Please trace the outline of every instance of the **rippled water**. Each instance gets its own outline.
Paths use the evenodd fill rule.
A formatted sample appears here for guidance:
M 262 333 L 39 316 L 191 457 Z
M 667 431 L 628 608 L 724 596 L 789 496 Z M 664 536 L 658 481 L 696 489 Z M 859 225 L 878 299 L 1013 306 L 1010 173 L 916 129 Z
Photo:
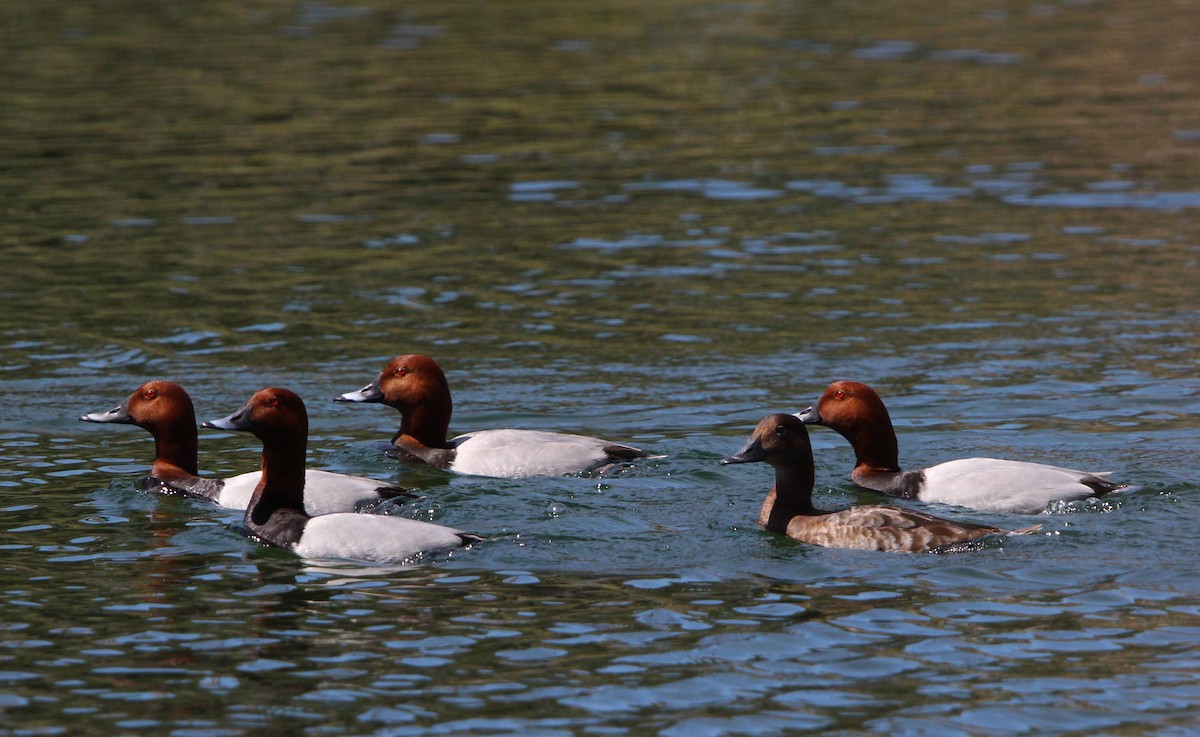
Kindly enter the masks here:
M 1200 695 L 1200 567 L 1192 551 L 1197 507 L 1198 225 L 1195 9 L 1175 4 L 1008 3 L 1002 6 L 832 3 L 207 3 L 0 3 L 5 103 L 0 111 L 0 331 L 0 734 L 740 735 L 747 734 L 1192 734 Z M 1054 506 L 1038 518 L 1045 533 L 939 557 L 814 549 L 756 530 L 753 523 L 770 481 L 766 467 L 718 467 L 766 412 L 805 408 L 833 378 L 863 379 L 885 394 L 910 468 L 978 453 L 1110 470 L 1140 488 L 1105 500 Z M 291 386 L 309 402 L 312 465 L 406 483 L 420 496 L 388 511 L 481 532 L 489 542 L 402 569 L 309 563 L 254 545 L 229 529 L 237 514 L 133 490 L 154 455 L 151 438 L 137 428 L 84 425 L 79 414 L 110 408 L 150 376 L 185 383 L 202 419 L 226 415 L 264 384 Z M 457 477 L 386 461 L 376 450 L 399 420 L 388 408 L 333 404 L 333 395 L 365 385 L 390 355 L 425 351 L 443 362 L 455 392 L 454 430 L 510 426 L 590 432 L 667 455 L 600 478 L 503 480 Z M 853 454 L 833 432 L 814 430 L 819 502 L 826 508 L 873 501 L 848 483 Z M 253 438 L 204 434 L 200 464 L 207 473 L 237 473 L 258 463 Z M 1028 516 L 934 511 L 1009 527 L 1030 524 Z

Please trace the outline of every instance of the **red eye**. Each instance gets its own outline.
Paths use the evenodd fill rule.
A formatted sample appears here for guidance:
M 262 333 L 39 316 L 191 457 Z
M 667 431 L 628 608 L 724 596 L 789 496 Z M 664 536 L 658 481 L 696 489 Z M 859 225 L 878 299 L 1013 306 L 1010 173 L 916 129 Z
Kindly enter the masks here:
M 408 373 L 408 369 L 405 367 L 400 367 L 395 370 L 394 375 L 398 377 L 406 375 Z
M 157 391 L 154 389 L 146 389 L 143 393 L 144 398 L 148 400 L 153 400 L 157 395 Z
M 278 408 L 280 404 L 280 401 L 278 397 L 272 396 L 269 401 L 270 406 L 273 408 Z
M 843 399 L 846 397 L 846 393 L 842 390 L 838 390 L 835 394 L 836 399 Z

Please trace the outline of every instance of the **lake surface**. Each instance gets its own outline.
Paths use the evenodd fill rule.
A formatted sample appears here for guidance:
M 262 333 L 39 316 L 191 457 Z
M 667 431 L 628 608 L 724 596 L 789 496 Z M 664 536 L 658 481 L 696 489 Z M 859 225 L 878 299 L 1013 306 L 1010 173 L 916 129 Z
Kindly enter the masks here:
M 0 146 L 0 735 L 778 735 L 1195 734 L 1200 698 L 1200 564 L 1195 553 L 1200 411 L 1198 7 L 1178 3 L 760 2 L 68 3 L 0 1 Z M 771 473 L 763 466 L 718 467 L 768 411 L 800 411 L 840 377 L 872 383 L 888 402 L 909 468 L 977 454 L 1108 470 L 1139 488 L 1101 501 L 1056 505 L 1038 517 L 933 509 L 940 514 L 1016 528 L 1040 521 L 1044 532 L 949 556 L 891 555 L 811 548 L 754 528 Z M 489 542 L 402 569 L 304 561 L 251 543 L 229 528 L 239 514 L 134 491 L 154 456 L 150 436 L 135 427 L 81 424 L 79 414 L 112 408 L 146 378 L 171 378 L 190 389 L 201 420 L 229 414 L 262 385 L 290 386 L 309 402 L 311 465 L 405 483 L 420 497 L 390 510 L 489 536 Z M 386 407 L 333 404 L 333 395 L 366 385 L 391 355 L 428 352 L 446 367 L 458 408 L 451 428 L 521 427 L 589 432 L 666 455 L 599 478 L 480 479 L 403 466 L 377 453 L 400 419 Z M 818 504 L 828 508 L 877 501 L 849 484 L 853 453 L 832 431 L 814 429 Z M 232 474 L 257 466 L 254 438 L 206 432 L 200 450 L 205 473 Z

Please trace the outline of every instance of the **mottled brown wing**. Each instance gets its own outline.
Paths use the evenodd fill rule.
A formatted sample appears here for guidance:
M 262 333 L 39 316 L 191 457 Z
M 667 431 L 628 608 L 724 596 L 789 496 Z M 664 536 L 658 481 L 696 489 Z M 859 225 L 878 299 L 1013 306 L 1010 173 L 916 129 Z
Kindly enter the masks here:
M 967 523 L 960 523 L 912 510 L 883 506 L 862 506 L 815 517 L 797 517 L 788 525 L 788 536 L 822 546 L 895 552 L 925 552 L 973 540 L 986 535 L 1000 532 L 997 528 Z

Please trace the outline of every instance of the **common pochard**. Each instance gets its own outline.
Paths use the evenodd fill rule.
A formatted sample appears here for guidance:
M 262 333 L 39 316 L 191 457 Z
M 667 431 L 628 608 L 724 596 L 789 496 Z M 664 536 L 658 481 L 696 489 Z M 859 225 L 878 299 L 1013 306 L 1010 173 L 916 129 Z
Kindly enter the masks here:
M 452 408 L 451 394 L 445 375 L 438 363 L 431 357 L 413 354 L 398 356 L 388 363 L 375 381 L 360 390 L 340 395 L 334 401 L 386 404 L 400 411 L 403 420 L 387 451 L 391 456 L 471 475 L 511 478 L 570 475 L 649 456 L 640 449 L 589 436 L 541 431 L 505 429 L 475 431 L 447 440 Z
M 262 473 L 245 514 L 244 523 L 251 537 L 265 543 L 290 550 L 305 558 L 335 558 L 387 563 L 406 562 L 421 554 L 448 551 L 483 539 L 451 528 L 395 516 L 340 513 L 312 516 L 305 511 L 306 484 L 305 460 L 308 426 L 306 409 L 300 397 L 287 389 L 265 388 L 255 393 L 239 410 L 225 418 L 204 422 L 202 427 L 250 432 L 262 441 Z
M 260 470 L 222 479 L 198 476 L 198 435 L 193 403 L 188 393 L 176 382 L 157 380 L 144 383 L 118 406 L 108 411 L 85 414 L 79 418 L 87 422 L 133 424 L 150 432 L 155 439 L 156 455 L 149 477 L 143 478 L 140 485 L 145 490 L 206 500 L 231 509 L 245 509 L 261 476 Z M 406 489 L 374 479 L 310 469 L 306 472 L 307 497 L 306 506 L 308 513 L 315 515 L 337 512 L 349 512 L 368 507 L 385 499 L 409 494 Z
M 812 500 L 814 470 L 811 446 L 804 423 L 796 415 L 772 414 L 760 421 L 747 444 L 736 454 L 722 460 L 722 465 L 765 461 L 774 468 L 774 484 L 761 509 L 758 522 L 761 527 L 799 541 L 821 546 L 892 552 L 942 552 L 960 549 L 967 543 L 989 535 L 1029 534 L 1039 530 L 1041 525 L 1008 532 L 992 526 L 953 521 L 914 510 L 874 505 L 853 507 L 839 511 L 825 511 L 814 507 Z
M 1110 472 L 1094 473 L 1029 462 L 986 458 L 958 459 L 915 471 L 902 471 L 899 465 L 897 439 L 886 407 L 876 392 L 864 383 L 839 381 L 829 385 L 815 406 L 806 409 L 798 415 L 805 424 L 819 424 L 833 429 L 850 442 L 856 454 L 856 465 L 851 474 L 852 481 L 860 487 L 893 497 L 954 505 L 985 511 L 1001 511 L 1029 514 L 1043 512 L 1049 503 L 1056 500 L 1068 501 L 1106 494 L 1124 486 L 1106 479 Z

